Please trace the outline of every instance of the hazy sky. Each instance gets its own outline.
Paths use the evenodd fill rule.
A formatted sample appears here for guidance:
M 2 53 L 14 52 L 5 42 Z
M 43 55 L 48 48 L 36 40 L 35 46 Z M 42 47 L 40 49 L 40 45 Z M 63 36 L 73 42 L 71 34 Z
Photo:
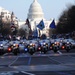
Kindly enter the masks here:
M 42 8 L 44 13 L 44 17 L 48 20 L 51 18 L 53 18 L 58 19 L 61 14 L 61 11 L 62 13 L 64 9 L 65 10 L 68 6 L 68 4 L 75 4 L 75 0 L 38 0 L 38 1 L 40 4 Z M 0 6 L 10 11 L 13 11 L 16 16 L 20 19 L 25 20 L 27 17 L 28 12 L 30 5 L 33 1 L 34 0 L 0 0 Z

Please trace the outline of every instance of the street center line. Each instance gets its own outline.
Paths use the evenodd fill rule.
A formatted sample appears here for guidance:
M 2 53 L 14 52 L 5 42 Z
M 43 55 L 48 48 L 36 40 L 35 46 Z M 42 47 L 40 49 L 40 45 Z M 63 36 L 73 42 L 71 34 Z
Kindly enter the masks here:
M 60 64 L 64 64 L 63 63 L 55 59 L 53 59 L 48 56 L 48 58 L 54 61 L 55 61 Z
M 17 61 L 19 57 L 17 57 L 13 62 L 8 65 L 9 67 Z
M 31 57 L 29 57 L 28 65 L 30 65 L 31 59 Z
M 34 74 L 23 71 L 20 72 L 25 74 L 32 75 L 36 75 Z
M 61 56 L 62 52 L 59 51 L 59 49 L 57 52 L 58 52 Z

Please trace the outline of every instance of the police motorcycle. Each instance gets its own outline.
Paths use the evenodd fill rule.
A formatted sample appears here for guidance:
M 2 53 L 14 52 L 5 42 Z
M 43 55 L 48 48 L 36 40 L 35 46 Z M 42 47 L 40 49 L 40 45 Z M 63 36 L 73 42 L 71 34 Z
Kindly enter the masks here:
M 62 44 L 62 48 L 61 46 L 62 49 L 67 51 L 68 52 L 73 48 L 71 40 L 70 42 L 69 39 L 65 39 Z
M 24 49 L 25 45 L 24 47 L 25 43 L 24 39 L 20 39 L 19 44 L 19 49 L 20 53 L 24 53 Z
M 0 43 L 0 55 L 3 55 L 4 53 L 4 48 L 2 43 Z
M 50 39 L 50 47 L 49 45 L 51 51 L 52 49 L 53 51 L 54 39 Z
M 65 43 L 65 48 L 68 53 L 72 48 L 72 45 L 70 41 L 68 39 Z
M 11 42 L 9 42 L 8 47 L 6 52 L 8 53 L 12 52 L 13 48 L 12 50 L 13 46 L 13 43 Z
M 38 45 L 36 40 L 29 40 L 29 44 L 27 45 L 28 51 L 32 56 L 37 50 L 37 45 Z
M 0 40 L 0 55 L 3 55 L 5 53 L 8 46 L 7 43 L 9 42 L 5 40 Z
M 39 52 L 40 51 L 41 53 L 42 47 L 41 45 L 38 41 L 37 52 Z
M 12 48 L 13 50 L 14 55 L 17 55 L 19 52 L 19 45 L 14 43 Z
M 28 48 L 29 40 L 23 40 L 22 44 L 23 46 L 22 45 L 23 49 L 21 52 L 26 53 L 28 52 Z
M 12 52 L 15 56 L 16 55 L 19 53 L 19 45 L 17 41 L 10 41 L 9 43 L 8 50 L 7 48 L 8 53 Z
M 50 49 L 51 49 L 56 53 L 60 48 L 60 42 L 56 39 L 53 40 L 55 41 L 50 44 Z
M 60 40 L 60 48 L 61 50 L 65 50 L 65 42 L 62 40 Z
M 3 42 L 2 36 L 0 34 L 0 55 L 2 55 L 4 53 Z
M 42 53 L 43 51 L 45 55 L 48 51 L 49 49 L 49 40 L 40 40 L 41 50 Z
M 75 40 L 73 40 L 71 41 L 72 47 L 74 50 L 75 48 Z

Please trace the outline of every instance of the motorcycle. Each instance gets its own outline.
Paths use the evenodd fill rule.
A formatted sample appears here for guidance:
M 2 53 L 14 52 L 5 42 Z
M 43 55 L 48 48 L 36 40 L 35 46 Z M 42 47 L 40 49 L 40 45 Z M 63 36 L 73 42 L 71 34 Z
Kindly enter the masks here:
M 43 43 L 41 52 L 44 52 L 45 55 L 48 50 L 48 43 Z
M 19 53 L 19 45 L 17 44 L 13 44 L 12 51 L 13 49 L 12 53 L 13 51 L 14 55 L 18 55 L 16 54 Z
M 55 53 L 59 50 L 60 46 L 59 42 L 54 42 L 54 45 L 53 43 L 52 48 Z
M 27 43 L 24 43 L 24 52 L 27 53 L 28 51 L 28 47 Z
M 34 52 L 35 54 L 35 44 L 31 43 L 27 46 L 28 49 L 28 51 L 32 56 Z
M 8 45 L 7 52 L 8 53 L 12 52 L 13 45 Z
M 0 55 L 3 55 L 4 53 L 4 49 L 3 44 L 0 44 Z
M 66 42 L 68 43 L 65 43 L 65 48 L 68 53 L 72 48 L 72 44 L 70 42 Z
M 41 44 L 38 44 L 37 49 L 37 51 L 41 51 L 42 49 Z

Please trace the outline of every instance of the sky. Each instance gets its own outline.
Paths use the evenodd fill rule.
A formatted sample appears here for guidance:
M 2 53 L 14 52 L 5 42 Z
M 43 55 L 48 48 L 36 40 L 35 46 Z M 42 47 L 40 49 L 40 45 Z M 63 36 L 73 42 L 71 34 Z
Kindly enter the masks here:
M 54 18 L 58 20 L 62 12 L 68 8 L 70 6 L 68 5 L 75 4 L 75 0 L 37 0 L 40 4 L 43 10 L 45 19 L 50 20 L 52 18 Z M 17 17 L 19 18 L 17 19 L 26 20 L 28 12 L 30 6 L 33 1 L 34 0 L 0 0 L 0 6 L 10 11 L 11 13 L 13 11 L 16 16 Z

